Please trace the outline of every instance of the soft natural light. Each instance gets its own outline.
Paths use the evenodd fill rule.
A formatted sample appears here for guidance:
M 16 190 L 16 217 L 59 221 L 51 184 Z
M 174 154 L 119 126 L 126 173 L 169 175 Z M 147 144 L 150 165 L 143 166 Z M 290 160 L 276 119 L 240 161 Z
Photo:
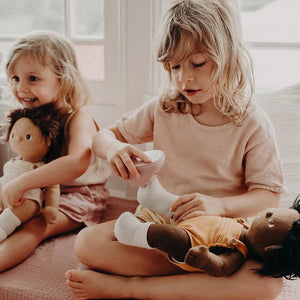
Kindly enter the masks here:
M 299 16 L 300 10 L 300 0 L 262 0 L 258 1 L 248 0 L 241 0 L 243 33 L 245 40 L 250 43 L 255 66 L 256 80 L 257 89 L 280 89 L 292 86 L 299 82 L 300 78 L 300 35 L 299 31 L 300 25 L 300 20 Z

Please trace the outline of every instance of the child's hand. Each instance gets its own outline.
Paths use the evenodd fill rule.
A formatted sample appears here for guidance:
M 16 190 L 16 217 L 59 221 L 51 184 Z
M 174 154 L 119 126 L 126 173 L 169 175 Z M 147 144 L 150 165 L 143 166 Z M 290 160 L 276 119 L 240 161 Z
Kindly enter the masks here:
M 172 204 L 171 209 L 174 213 L 174 219 L 177 223 L 189 218 L 204 215 L 212 215 L 223 216 L 223 207 L 221 199 L 214 197 L 197 193 L 192 194 L 188 194 L 181 196 Z
M 20 184 L 18 179 L 14 179 L 5 185 L 5 186 L 2 191 L 2 199 L 8 203 L 13 206 L 20 206 L 23 202 L 23 196 L 25 192 L 22 188 Z
M 150 163 L 151 159 L 141 150 L 129 144 L 120 142 L 119 141 L 111 145 L 107 153 L 107 160 L 112 167 L 116 174 L 124 179 L 128 179 L 130 174 L 138 179 L 139 174 L 134 164 L 133 159 L 135 157 L 140 159 L 146 163 Z

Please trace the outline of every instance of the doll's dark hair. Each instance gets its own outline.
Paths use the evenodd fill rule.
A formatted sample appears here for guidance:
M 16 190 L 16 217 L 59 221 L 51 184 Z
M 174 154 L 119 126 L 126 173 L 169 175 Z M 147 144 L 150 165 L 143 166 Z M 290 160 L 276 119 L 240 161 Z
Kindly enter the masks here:
M 58 109 L 54 103 L 50 103 L 37 107 L 25 108 L 21 108 L 13 110 L 9 113 L 7 117 L 8 121 L 8 126 L 6 138 L 6 141 L 9 141 L 10 134 L 14 125 L 19 119 L 23 118 L 27 118 L 31 120 L 34 125 L 40 129 L 42 134 L 45 138 L 49 138 L 51 143 L 48 152 L 45 156 L 43 160 L 44 162 L 48 162 L 59 157 L 61 153 L 61 149 L 63 144 L 63 129 L 65 121 L 67 117 L 67 112 L 62 109 Z
M 271 276 L 276 278 L 283 277 L 287 279 L 293 279 L 300 278 L 300 216 L 299 219 L 293 223 L 293 225 L 285 241 L 278 245 L 278 248 L 274 249 L 263 262 L 262 267 L 256 271 L 256 273 L 267 276 Z M 295 209 L 300 213 L 300 195 L 298 195 L 290 209 Z

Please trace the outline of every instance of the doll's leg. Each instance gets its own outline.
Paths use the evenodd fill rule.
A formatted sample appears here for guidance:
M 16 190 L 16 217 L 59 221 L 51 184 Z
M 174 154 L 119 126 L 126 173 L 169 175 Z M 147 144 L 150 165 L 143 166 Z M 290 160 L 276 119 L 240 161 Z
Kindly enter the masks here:
M 16 265 L 24 260 L 31 255 L 31 254 L 38 246 L 45 239 L 65 232 L 72 231 L 81 227 L 83 225 L 74 221 L 73 221 L 65 215 L 59 211 L 56 222 L 52 224 L 47 223 L 43 215 L 39 214 L 27 222 L 23 224 L 11 235 L 4 241 L 0 245 L 0 272 L 4 271 Z
M 18 219 L 23 223 L 30 219 L 31 218 L 37 213 L 39 208 L 37 202 L 29 199 L 24 199 L 24 200 L 22 204 L 23 205 L 10 207 L 11 210 Z
M 148 230 L 147 237 L 147 241 L 150 246 L 158 249 L 166 253 L 171 257 L 180 262 L 183 262 L 186 255 L 191 246 L 190 239 L 186 231 L 178 227 L 172 225 L 164 224 L 151 224 Z
M 114 233 L 118 241 L 123 244 L 133 246 L 145 248 L 151 249 L 147 241 L 147 234 L 149 226 L 153 223 L 149 222 L 142 222 L 138 219 L 130 212 L 123 212 L 119 217 L 116 222 L 114 229 Z
M 1 214 L 0 217 L 0 242 L 1 242 L 7 238 L 11 233 L 15 231 L 16 228 L 36 214 L 38 210 L 38 204 L 34 201 L 26 199 L 24 199 L 23 204 L 19 206 L 6 208 Z
M 140 204 L 159 213 L 168 217 L 172 216 L 170 209 L 171 205 L 177 200 L 178 196 L 168 192 L 162 187 L 157 178 L 155 178 L 151 183 L 146 186 L 141 186 L 138 190 L 137 195 L 137 199 Z
M 125 245 L 120 243 L 117 241 L 113 232 L 115 221 L 111 221 L 87 227 L 80 231 L 76 238 L 74 246 L 75 253 L 79 261 L 83 264 L 93 269 L 101 270 L 105 272 L 128 276 L 138 276 L 161 275 L 184 273 L 181 269 L 169 262 L 166 258 L 166 254 L 156 249 L 147 249 Z
M 190 241 L 186 232 L 182 229 L 175 226 L 164 224 L 156 224 L 148 222 L 144 223 L 140 222 L 134 215 L 129 212 L 125 212 L 116 221 L 114 233 L 118 241 L 124 244 L 134 246 L 146 248 L 156 248 L 166 253 L 177 260 L 183 262 L 186 254 L 190 247 Z

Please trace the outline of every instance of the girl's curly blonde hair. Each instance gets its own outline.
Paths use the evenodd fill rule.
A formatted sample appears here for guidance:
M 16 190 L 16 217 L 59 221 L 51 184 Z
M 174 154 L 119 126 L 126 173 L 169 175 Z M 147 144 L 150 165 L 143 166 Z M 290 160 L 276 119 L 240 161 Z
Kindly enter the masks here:
M 6 72 L 9 82 L 12 78 L 15 64 L 18 59 L 22 57 L 28 57 L 38 64 L 44 67 L 48 67 L 56 76 L 58 79 L 60 88 L 57 100 L 71 111 L 75 110 L 88 103 L 91 98 L 91 95 L 87 86 L 78 68 L 74 47 L 71 42 L 62 35 L 49 31 L 35 31 L 24 36 L 15 43 L 9 54 L 6 66 Z
M 176 0 L 166 13 L 160 36 L 160 42 L 158 46 L 157 57 L 158 61 L 163 63 L 164 68 L 169 72 L 169 88 L 161 95 L 162 109 L 169 112 L 193 113 L 191 105 L 187 98 L 172 86 L 171 75 L 170 60 L 174 60 L 180 63 L 193 54 L 198 53 L 202 53 L 212 60 L 215 66 L 212 75 L 212 86 L 215 95 L 214 100 L 216 108 L 232 121 L 240 122 L 250 103 L 254 89 L 254 83 L 252 63 L 251 58 L 243 43 L 241 31 L 241 27 L 237 4 L 230 0 Z

